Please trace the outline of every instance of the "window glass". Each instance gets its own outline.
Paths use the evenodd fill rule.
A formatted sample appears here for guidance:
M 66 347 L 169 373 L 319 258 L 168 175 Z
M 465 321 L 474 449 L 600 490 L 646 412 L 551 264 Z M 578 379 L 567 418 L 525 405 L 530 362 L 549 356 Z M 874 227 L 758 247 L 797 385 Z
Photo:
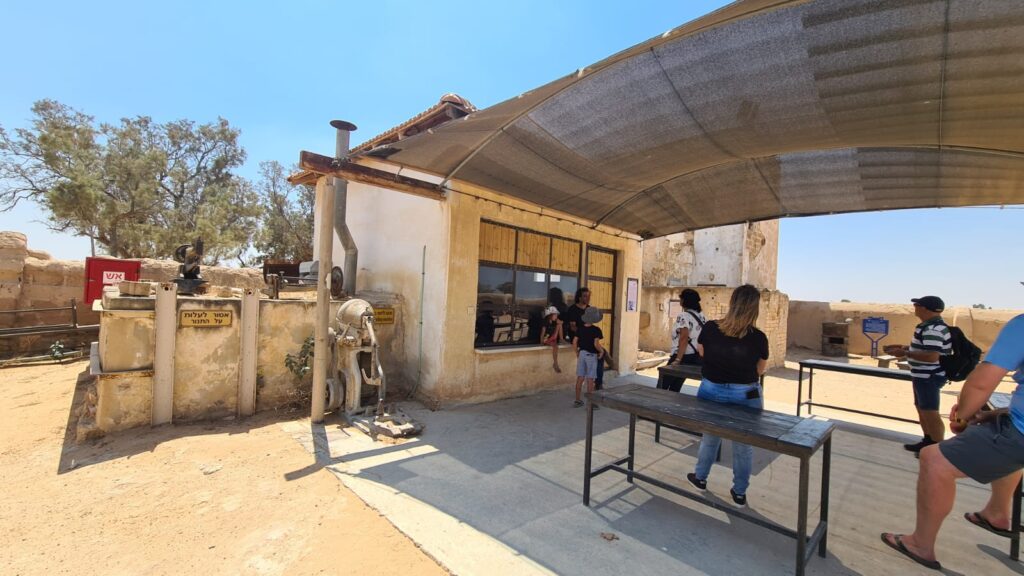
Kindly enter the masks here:
M 523 337 L 526 341 L 539 343 L 540 337 L 543 310 L 547 305 L 548 290 L 546 273 L 519 269 L 516 273 L 515 290 L 515 302 L 517 318 L 526 322 L 527 329 Z
M 564 313 L 565 309 L 574 303 L 575 292 L 579 286 L 579 282 L 578 277 L 562 274 L 552 273 L 549 278 L 549 302 L 559 308 L 560 312 Z M 560 295 L 562 299 L 561 303 L 556 301 Z
M 506 268 L 480 265 L 479 269 L 477 309 L 475 336 L 475 343 L 479 346 L 485 346 L 499 343 L 497 339 L 500 336 L 505 337 L 508 344 L 506 331 L 502 330 L 499 334 L 497 329 L 499 324 L 509 324 L 513 303 L 512 297 L 514 288 L 514 272 L 512 268 Z

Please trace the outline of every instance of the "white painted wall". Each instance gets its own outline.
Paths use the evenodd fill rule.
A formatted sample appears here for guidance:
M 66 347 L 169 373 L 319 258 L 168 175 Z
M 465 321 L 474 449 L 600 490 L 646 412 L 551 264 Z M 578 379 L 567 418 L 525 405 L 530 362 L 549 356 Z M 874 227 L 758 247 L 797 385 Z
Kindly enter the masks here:
M 416 383 L 420 357 L 420 336 L 419 327 L 421 280 L 424 284 L 422 375 L 423 382 L 431 382 L 439 378 L 448 267 L 448 207 L 446 202 L 428 199 L 364 184 L 348 183 L 347 223 L 359 252 L 356 292 L 373 291 L 399 294 L 402 304 L 396 319 L 402 332 L 404 355 L 397 363 L 407 384 Z M 342 266 L 345 254 L 336 233 L 332 257 L 334 266 Z M 423 252 L 426 246 L 426 274 L 423 276 Z
M 695 231 L 694 236 L 694 248 L 695 256 L 694 271 L 691 277 L 693 284 L 720 284 L 732 287 L 742 284 L 745 240 L 745 224 L 739 224 Z

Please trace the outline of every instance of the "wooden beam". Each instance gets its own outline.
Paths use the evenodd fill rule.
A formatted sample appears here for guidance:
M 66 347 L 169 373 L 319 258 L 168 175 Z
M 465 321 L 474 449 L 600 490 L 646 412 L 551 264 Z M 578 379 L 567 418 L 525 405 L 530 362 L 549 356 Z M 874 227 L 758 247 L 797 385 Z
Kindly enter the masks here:
M 329 175 L 347 180 L 399 191 L 435 200 L 443 200 L 445 196 L 442 188 L 438 185 L 357 164 L 346 160 L 338 160 L 334 158 L 306 151 L 301 151 L 299 168 L 323 175 Z

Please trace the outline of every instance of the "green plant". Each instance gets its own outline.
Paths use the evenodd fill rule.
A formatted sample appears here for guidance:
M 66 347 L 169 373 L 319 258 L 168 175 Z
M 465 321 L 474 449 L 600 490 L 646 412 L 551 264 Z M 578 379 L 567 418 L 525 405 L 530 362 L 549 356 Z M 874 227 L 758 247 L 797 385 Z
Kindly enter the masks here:
M 49 348 L 49 354 L 53 360 L 59 363 L 61 362 L 65 354 L 65 347 L 61 341 L 57 339 Z
M 284 361 L 287 369 L 294 374 L 297 380 L 302 380 L 305 376 L 311 370 L 310 361 L 314 354 L 314 336 L 309 336 L 304 340 L 299 352 L 297 355 L 287 354 Z

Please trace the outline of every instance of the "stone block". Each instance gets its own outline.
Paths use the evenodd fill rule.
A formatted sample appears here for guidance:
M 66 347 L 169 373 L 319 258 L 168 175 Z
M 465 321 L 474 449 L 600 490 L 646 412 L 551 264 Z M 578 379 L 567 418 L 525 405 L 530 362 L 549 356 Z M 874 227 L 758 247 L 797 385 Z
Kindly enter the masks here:
M 113 372 L 152 369 L 154 363 L 155 345 L 154 313 L 150 312 L 103 312 L 100 319 L 99 351 L 101 368 L 105 372 Z
M 27 251 L 27 236 L 22 233 L 11 231 L 0 231 L 0 250 L 6 250 L 19 251 L 23 252 Z

